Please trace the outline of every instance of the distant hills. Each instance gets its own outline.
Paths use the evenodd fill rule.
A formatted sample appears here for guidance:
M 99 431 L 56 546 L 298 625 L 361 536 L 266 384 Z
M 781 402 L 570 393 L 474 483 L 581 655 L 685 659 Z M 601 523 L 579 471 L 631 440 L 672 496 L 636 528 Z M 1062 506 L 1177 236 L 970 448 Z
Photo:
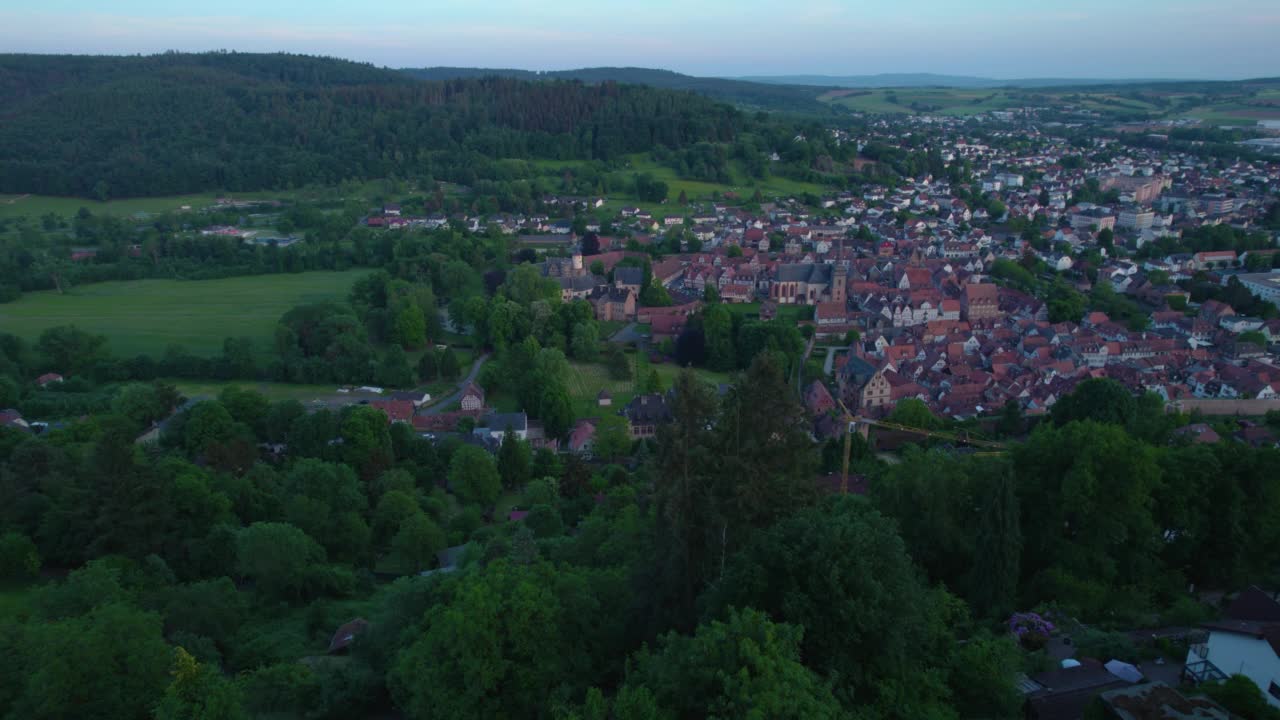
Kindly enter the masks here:
M 998 88 L 1003 87 L 1036 88 L 1083 86 L 1145 84 L 1160 82 L 1187 82 L 1177 80 L 1129 79 L 1048 78 L 1000 79 L 972 76 L 925 73 L 889 73 L 885 74 L 845 76 L 807 75 L 749 76 L 732 79 L 756 83 L 850 88 L 925 87 L 975 88 Z
M 690 91 L 715 99 L 743 106 L 769 110 L 828 115 L 841 111 L 817 100 L 818 96 L 837 87 L 830 84 L 824 87 L 780 82 L 757 82 L 739 79 L 691 76 L 666 70 L 630 67 L 600 67 L 555 71 L 536 71 L 502 68 L 429 67 L 425 68 L 405 68 L 400 72 L 425 80 L 444 80 L 496 76 L 527 80 L 575 80 L 591 84 L 613 82 L 641 85 L 664 89 Z

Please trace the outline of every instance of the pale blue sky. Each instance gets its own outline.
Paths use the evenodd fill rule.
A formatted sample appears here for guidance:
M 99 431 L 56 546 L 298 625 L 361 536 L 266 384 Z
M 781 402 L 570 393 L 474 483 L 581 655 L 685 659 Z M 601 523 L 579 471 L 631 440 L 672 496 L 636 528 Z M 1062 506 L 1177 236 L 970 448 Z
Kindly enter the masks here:
M 200 3 L 163 0 L 0 0 L 0 52 L 143 53 L 176 50 L 288 51 L 330 55 L 397 67 L 443 65 L 556 69 L 604 65 L 659 67 L 700 75 L 792 74 L 869 74 L 885 72 L 928 72 L 999 77 L 1149 77 L 1238 78 L 1280 75 L 1280 0 L 1073 0 L 1063 3 L 1028 0 L 797 0 L 782 3 L 759 0 L 216 0 Z

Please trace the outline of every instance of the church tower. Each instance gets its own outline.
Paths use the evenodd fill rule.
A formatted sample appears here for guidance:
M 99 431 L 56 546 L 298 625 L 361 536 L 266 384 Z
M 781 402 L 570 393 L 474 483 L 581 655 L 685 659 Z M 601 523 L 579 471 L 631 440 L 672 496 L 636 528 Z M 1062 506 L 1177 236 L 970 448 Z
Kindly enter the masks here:
M 849 266 L 845 265 L 845 238 L 841 237 L 836 249 L 836 264 L 831 269 L 831 301 L 845 305 L 845 294 L 849 288 Z

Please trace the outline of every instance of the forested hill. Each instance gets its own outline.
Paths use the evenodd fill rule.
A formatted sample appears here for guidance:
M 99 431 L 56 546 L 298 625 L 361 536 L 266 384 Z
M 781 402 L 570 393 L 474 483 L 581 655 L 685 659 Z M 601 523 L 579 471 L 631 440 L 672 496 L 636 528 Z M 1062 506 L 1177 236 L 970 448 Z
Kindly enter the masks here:
M 277 54 L 207 53 L 128 57 L 0 55 L 0 192 L 113 197 L 188 193 L 215 189 L 241 191 L 409 174 L 467 182 L 486 172 L 484 161 L 502 158 L 611 159 L 622 154 L 732 140 L 750 120 L 738 110 L 693 94 L 617 83 L 535 82 L 495 77 L 431 81 L 416 80 L 403 73 L 335 59 Z
M 690 91 L 716 99 L 752 108 L 811 114 L 829 115 L 840 109 L 817 101 L 818 96 L 834 88 L 799 84 L 766 83 L 732 79 L 690 76 L 666 70 L 630 67 L 600 67 L 557 71 L 535 72 L 530 70 L 445 67 L 431 67 L 418 69 L 403 69 L 404 73 L 420 79 L 433 80 L 497 76 L 529 80 L 575 80 L 587 83 L 613 82 L 644 85 L 657 88 Z

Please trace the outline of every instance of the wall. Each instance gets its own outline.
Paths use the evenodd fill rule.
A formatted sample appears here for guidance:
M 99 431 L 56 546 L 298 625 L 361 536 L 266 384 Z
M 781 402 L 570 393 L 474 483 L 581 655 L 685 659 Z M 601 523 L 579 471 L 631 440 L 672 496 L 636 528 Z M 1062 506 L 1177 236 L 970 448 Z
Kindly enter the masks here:
M 1208 645 L 1209 660 L 1227 675 L 1242 674 L 1247 676 L 1257 684 L 1270 704 L 1280 708 L 1280 700 L 1269 694 L 1267 690 L 1271 682 L 1280 683 L 1280 658 L 1266 641 L 1243 635 L 1213 631 L 1210 635 Z

